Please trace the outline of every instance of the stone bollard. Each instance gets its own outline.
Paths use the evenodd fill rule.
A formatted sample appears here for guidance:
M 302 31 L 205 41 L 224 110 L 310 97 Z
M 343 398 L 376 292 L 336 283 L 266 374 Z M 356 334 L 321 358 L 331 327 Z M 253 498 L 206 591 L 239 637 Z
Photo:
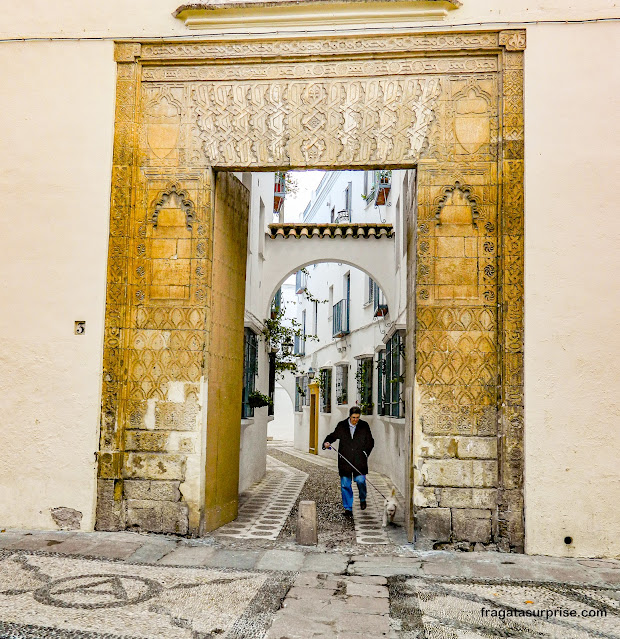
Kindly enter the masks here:
M 313 545 L 317 545 L 318 541 L 316 505 L 315 501 L 301 501 L 299 505 L 297 525 L 296 538 L 297 544 L 306 546 Z

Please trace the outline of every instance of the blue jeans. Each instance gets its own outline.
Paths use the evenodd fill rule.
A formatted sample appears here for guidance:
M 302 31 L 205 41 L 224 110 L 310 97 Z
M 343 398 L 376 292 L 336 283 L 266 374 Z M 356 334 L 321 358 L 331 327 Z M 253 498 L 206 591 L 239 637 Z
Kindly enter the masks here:
M 353 495 L 352 482 L 350 477 L 341 477 L 341 490 L 343 505 L 345 510 L 352 510 L 353 502 Z M 360 502 L 366 502 L 367 492 L 366 479 L 364 475 L 359 475 L 354 477 L 354 481 L 357 483 Z

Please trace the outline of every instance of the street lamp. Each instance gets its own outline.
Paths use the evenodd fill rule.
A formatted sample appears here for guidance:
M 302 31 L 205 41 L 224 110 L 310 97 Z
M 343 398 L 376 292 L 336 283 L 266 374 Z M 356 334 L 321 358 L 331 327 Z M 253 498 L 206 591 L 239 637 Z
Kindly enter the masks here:
M 293 342 L 291 340 L 287 340 L 282 343 L 282 351 L 284 356 L 289 356 L 294 346 Z
M 310 381 L 311 380 L 315 377 L 315 372 L 313 368 L 311 366 L 308 370 L 307 375 Z

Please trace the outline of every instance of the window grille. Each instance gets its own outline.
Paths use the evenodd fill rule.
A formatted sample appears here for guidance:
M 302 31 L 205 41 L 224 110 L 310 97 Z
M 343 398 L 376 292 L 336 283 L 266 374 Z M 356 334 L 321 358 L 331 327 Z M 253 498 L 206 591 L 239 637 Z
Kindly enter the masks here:
M 336 370 L 335 386 L 336 394 L 336 401 L 338 405 L 344 405 L 348 404 L 348 365 L 337 365 Z
M 268 392 L 270 399 L 271 397 L 272 403 L 268 407 L 268 416 L 274 415 L 275 409 L 275 393 L 276 371 L 276 353 L 269 353 L 269 369 L 268 373 L 269 377 L 268 379 L 269 387 Z
M 307 376 L 302 376 L 302 388 L 303 390 L 302 405 L 306 406 L 310 406 L 310 398 L 309 385 L 309 381 Z
M 332 379 L 332 369 L 320 369 L 321 383 L 320 385 L 321 389 L 321 412 L 327 413 L 331 413 L 331 401 Z
M 249 400 L 249 396 L 255 389 L 255 380 L 258 369 L 258 343 L 257 336 L 250 328 L 245 328 L 244 335 L 244 366 L 243 383 L 242 406 L 242 418 L 254 417 L 254 408 L 250 407 Z
M 373 358 L 363 358 L 357 360 L 357 371 L 356 375 L 357 385 L 357 394 L 358 402 L 363 415 L 372 415 L 374 406 L 372 400 L 373 370 Z
M 404 417 L 403 387 L 405 366 L 404 357 L 404 341 L 402 331 L 397 331 L 387 343 L 385 351 L 380 352 L 378 371 L 379 378 L 378 401 L 380 415 L 396 417 Z
M 332 325 L 332 337 L 341 337 L 349 333 L 349 323 L 348 300 L 344 299 L 333 306 Z
M 377 411 L 379 415 L 385 415 L 384 399 L 386 395 L 386 368 L 385 349 L 378 352 L 377 361 Z
M 373 304 L 374 299 L 375 283 L 373 279 L 369 276 L 367 276 L 367 296 L 366 303 L 369 304 Z
M 302 385 L 303 381 L 303 377 L 297 376 L 299 377 L 295 377 L 295 412 L 302 412 L 302 395 L 303 389 Z

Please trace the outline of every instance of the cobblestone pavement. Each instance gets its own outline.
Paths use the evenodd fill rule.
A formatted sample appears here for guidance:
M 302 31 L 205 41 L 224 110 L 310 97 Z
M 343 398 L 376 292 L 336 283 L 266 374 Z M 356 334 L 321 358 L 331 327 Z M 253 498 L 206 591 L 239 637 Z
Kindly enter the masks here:
M 317 503 L 317 517 L 320 543 L 324 543 L 328 548 L 345 547 L 354 552 L 354 545 L 385 546 L 383 552 L 392 552 L 394 546 L 407 545 L 406 533 L 404 527 L 404 512 L 402 495 L 396 494 L 400 505 L 393 524 L 382 528 L 383 505 L 384 500 L 380 492 L 387 496 L 391 493 L 392 485 L 385 476 L 373 472 L 369 473 L 367 509 L 361 512 L 357 490 L 354 486 L 353 523 L 344 518 L 340 491 L 340 482 L 337 470 L 337 460 L 334 452 L 332 458 L 303 453 L 284 443 L 275 442 L 268 447 L 268 454 L 291 467 L 304 471 L 308 477 L 297 503 L 291 512 L 280 538 L 294 537 L 296 527 L 297 507 L 300 499 L 310 499 Z
M 47 638 L 60 639 L 189 639 L 263 637 L 271 639 L 363 639 L 385 637 L 392 639 L 467 639 L 497 637 L 580 639 L 588 637 L 620 639 L 620 561 L 539 557 L 489 552 L 460 553 L 411 551 L 410 556 L 341 553 L 309 548 L 293 550 L 223 548 L 211 538 L 197 540 L 130 533 L 21 532 L 9 531 L 0 534 L 0 637 L 15 639 Z

